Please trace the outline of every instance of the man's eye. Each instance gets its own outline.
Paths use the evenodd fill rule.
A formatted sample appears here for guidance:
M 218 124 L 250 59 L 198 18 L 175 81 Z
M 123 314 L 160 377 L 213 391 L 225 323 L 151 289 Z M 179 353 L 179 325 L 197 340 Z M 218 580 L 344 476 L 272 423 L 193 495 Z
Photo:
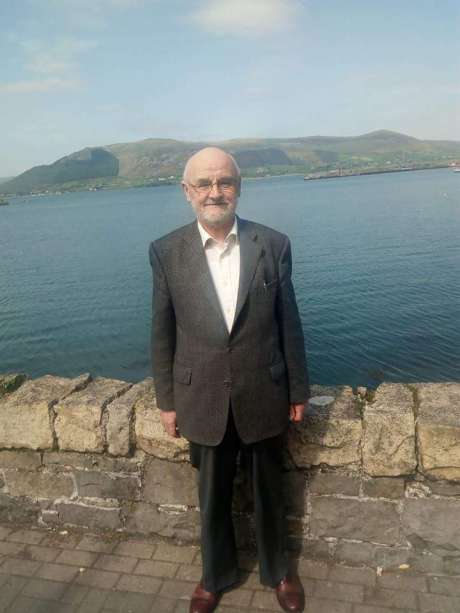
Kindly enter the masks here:
M 209 182 L 200 182 L 197 184 L 197 188 L 200 189 L 210 189 L 212 184 Z

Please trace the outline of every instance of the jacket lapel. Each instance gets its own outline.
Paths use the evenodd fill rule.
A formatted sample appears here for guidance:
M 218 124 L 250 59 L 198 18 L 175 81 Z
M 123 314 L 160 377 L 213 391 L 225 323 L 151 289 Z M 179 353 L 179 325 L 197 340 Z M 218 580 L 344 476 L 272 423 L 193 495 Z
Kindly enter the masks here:
M 189 247 L 189 256 L 190 283 L 193 292 L 199 292 L 211 307 L 219 322 L 219 327 L 228 338 L 229 334 L 209 268 L 196 221 L 188 226 L 185 239 Z M 239 284 L 235 314 L 232 330 L 233 333 L 239 315 L 243 307 L 260 258 L 263 253 L 262 245 L 257 241 L 257 233 L 248 222 L 238 217 L 238 237 L 240 249 L 240 269 Z
M 247 221 L 238 218 L 238 231 L 240 247 L 240 276 L 238 294 L 234 322 L 232 332 L 235 328 L 235 325 L 246 300 L 248 292 L 256 270 L 259 259 L 263 253 L 263 248 L 259 241 L 256 232 Z
M 217 294 L 208 265 L 200 234 L 197 225 L 196 221 L 189 225 L 185 235 L 185 239 L 189 246 L 188 253 L 188 266 L 190 273 L 190 286 L 192 292 L 203 296 L 203 300 L 209 304 L 213 312 L 217 317 L 219 325 L 225 335 L 228 336 L 228 329 L 222 312 Z

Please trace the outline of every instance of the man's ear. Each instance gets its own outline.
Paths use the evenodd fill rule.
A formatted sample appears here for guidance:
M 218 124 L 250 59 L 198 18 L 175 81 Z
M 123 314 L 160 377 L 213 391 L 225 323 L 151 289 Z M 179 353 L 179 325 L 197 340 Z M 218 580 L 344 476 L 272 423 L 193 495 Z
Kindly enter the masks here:
M 188 185 L 183 181 L 181 183 L 184 194 L 185 197 L 188 202 L 192 202 L 191 201 L 189 190 L 190 189 Z

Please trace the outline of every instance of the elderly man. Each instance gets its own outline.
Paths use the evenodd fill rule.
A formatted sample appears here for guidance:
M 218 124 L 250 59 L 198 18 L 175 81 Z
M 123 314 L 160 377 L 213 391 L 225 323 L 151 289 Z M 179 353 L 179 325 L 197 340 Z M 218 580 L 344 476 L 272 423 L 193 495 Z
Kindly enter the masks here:
M 209 613 L 216 608 L 221 592 L 237 582 L 237 555 L 232 519 L 232 490 L 238 455 L 242 455 L 251 473 L 261 582 L 275 588 L 280 605 L 285 611 L 302 611 L 304 604 L 303 590 L 297 575 L 288 572 L 285 538 L 286 522 L 282 500 L 281 456 L 284 434 L 290 421 L 301 422 L 309 391 L 303 335 L 291 279 L 291 252 L 288 237 L 274 230 L 235 216 L 241 185 L 240 171 L 233 157 L 218 148 L 209 147 L 197 152 L 186 164 L 182 184 L 185 195 L 198 220 L 151 243 L 149 254 L 153 272 L 152 365 L 163 427 L 172 436 L 183 436 L 190 441 L 190 460 L 198 472 L 198 487 L 201 521 L 202 579 L 195 589 L 190 606 L 190 613 Z

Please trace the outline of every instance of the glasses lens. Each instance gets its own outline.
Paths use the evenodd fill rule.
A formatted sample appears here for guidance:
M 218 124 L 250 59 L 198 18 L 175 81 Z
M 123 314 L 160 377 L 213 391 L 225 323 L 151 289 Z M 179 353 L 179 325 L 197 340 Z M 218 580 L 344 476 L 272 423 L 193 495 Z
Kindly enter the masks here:
M 235 189 L 237 183 L 232 179 L 224 179 L 215 182 L 216 187 L 218 191 L 229 192 Z M 206 181 L 200 181 L 194 186 L 197 191 L 201 193 L 206 193 L 212 190 L 214 182 Z

